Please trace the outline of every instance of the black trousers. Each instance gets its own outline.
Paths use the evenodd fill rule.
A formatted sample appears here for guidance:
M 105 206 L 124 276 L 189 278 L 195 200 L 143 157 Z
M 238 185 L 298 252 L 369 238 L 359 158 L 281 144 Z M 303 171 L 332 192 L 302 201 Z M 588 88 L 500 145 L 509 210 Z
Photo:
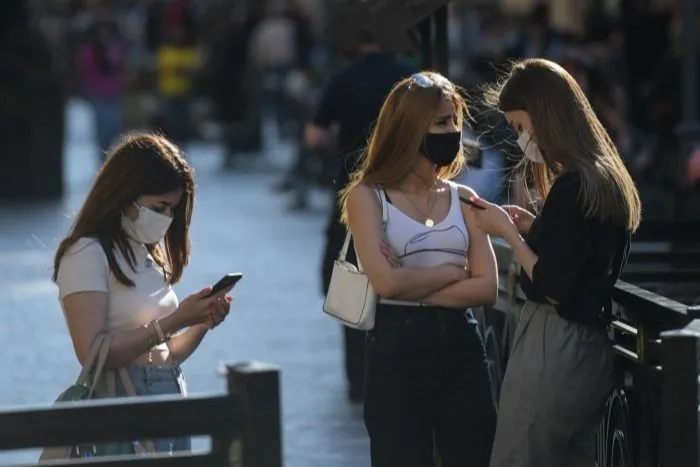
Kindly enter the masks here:
M 364 417 L 371 443 L 372 467 L 434 467 L 436 452 L 439 456 L 443 467 L 488 467 L 495 432 L 496 414 L 485 350 L 476 319 L 470 311 L 379 304 L 377 308 L 375 328 L 368 332 Z
M 365 332 L 343 326 L 345 369 L 349 387 L 352 393 L 361 392 L 364 385 L 365 363 Z M 342 247 L 346 233 L 345 227 L 339 222 L 340 212 L 336 207 L 331 215 L 326 232 L 326 244 L 323 258 L 322 271 L 323 294 L 326 296 L 330 283 L 333 265 Z M 356 255 L 351 241 L 347 257 L 348 261 L 356 264 Z

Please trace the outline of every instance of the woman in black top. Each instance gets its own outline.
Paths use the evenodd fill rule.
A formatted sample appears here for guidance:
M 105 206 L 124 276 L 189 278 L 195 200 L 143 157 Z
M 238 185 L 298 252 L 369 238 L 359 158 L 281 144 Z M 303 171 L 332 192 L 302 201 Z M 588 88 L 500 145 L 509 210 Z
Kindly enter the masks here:
M 508 122 L 519 135 L 518 142 L 524 154 L 523 163 L 544 203 L 538 217 L 517 206 L 500 207 L 482 200 L 474 200 L 485 209 L 472 208 L 481 229 L 506 240 L 522 268 L 521 285 L 528 300 L 522 311 L 500 396 L 497 432 L 490 466 L 495 467 L 595 466 L 594 430 L 613 383 L 613 353 L 605 335 L 612 289 L 626 260 L 632 232 L 638 227 L 641 216 L 641 204 L 637 190 L 612 142 L 576 81 L 560 65 L 541 59 L 532 59 L 515 64 L 507 80 L 486 95 L 503 111 Z

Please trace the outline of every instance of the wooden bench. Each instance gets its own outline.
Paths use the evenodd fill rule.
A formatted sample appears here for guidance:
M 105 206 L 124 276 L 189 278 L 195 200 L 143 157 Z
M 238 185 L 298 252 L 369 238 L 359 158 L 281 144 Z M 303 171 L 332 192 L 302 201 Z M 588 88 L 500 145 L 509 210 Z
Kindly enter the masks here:
M 0 412 L 0 450 L 24 449 L 49 446 L 69 446 L 75 444 L 169 437 L 210 435 L 212 448 L 207 452 L 189 452 L 143 456 L 98 457 L 90 459 L 73 459 L 40 464 L 65 467 L 89 466 L 200 467 L 230 467 L 237 466 L 282 467 L 282 448 L 280 408 L 279 369 L 257 362 L 226 366 L 228 392 L 221 394 L 188 396 L 151 396 L 136 398 L 118 398 L 59 404 L 46 407 L 23 407 Z

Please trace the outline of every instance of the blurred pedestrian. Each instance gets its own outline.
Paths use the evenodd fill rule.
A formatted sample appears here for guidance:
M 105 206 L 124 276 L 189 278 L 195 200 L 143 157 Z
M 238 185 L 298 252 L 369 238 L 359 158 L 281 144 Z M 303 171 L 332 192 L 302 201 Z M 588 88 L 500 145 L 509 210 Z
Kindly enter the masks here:
M 195 45 L 183 27 L 176 23 L 166 30 L 167 41 L 158 49 L 157 56 L 158 91 L 160 99 L 160 115 L 162 128 L 167 136 L 179 144 L 185 143 L 190 135 L 190 106 L 194 84 L 195 75 L 199 68 L 199 55 Z
M 334 183 L 335 194 L 345 188 L 357 163 L 386 95 L 399 80 L 417 71 L 414 67 L 383 51 L 374 41 L 369 31 L 364 31 L 356 50 L 351 51 L 358 56 L 353 62 L 332 75 L 326 84 L 312 122 L 305 128 L 304 141 L 309 151 L 330 145 L 331 137 L 330 129 L 334 125 L 339 126 L 338 143 L 341 157 Z M 365 333 L 344 326 L 345 366 L 349 385 L 348 394 L 351 401 L 362 401 L 364 387 Z M 326 230 L 326 242 L 322 266 L 322 276 L 323 294 L 327 294 L 333 264 L 341 249 L 346 230 L 340 219 L 340 211 L 334 199 Z M 351 244 L 348 255 L 348 261 L 355 261 L 354 249 Z
M 99 20 L 91 29 L 88 36 L 88 41 L 78 49 L 77 58 L 77 73 L 83 85 L 83 92 L 92 105 L 94 113 L 97 142 L 100 149 L 100 160 L 104 160 L 105 154 L 122 130 L 123 119 L 122 108 L 125 79 L 125 46 L 119 34 L 118 26 L 112 21 Z

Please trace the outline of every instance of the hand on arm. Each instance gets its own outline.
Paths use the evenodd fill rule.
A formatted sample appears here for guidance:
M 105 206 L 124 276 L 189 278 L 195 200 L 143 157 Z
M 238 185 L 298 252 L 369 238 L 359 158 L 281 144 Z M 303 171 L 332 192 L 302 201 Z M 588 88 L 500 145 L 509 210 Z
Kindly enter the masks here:
M 519 206 L 513 205 L 505 205 L 501 207 L 506 211 L 517 228 L 519 233 L 522 235 L 527 235 L 536 217 L 529 211 Z
M 424 303 L 451 308 L 464 308 L 468 306 L 491 305 L 498 299 L 498 279 L 495 255 L 487 234 L 476 227 L 476 221 L 474 215 L 469 207 L 463 205 L 462 210 L 470 240 L 467 255 L 470 277 L 443 288 L 426 297 Z M 475 195 L 474 191 L 466 187 L 460 186 L 459 191 L 460 196 L 469 198 Z
M 379 296 L 387 299 L 419 300 L 451 283 L 466 277 L 466 271 L 453 265 L 447 265 L 431 268 L 413 268 L 395 267 L 382 253 L 381 245 L 384 240 L 384 234 L 381 218 L 381 208 L 374 188 L 361 184 L 354 188 L 348 196 L 347 203 L 349 222 L 357 255 L 370 282 Z

